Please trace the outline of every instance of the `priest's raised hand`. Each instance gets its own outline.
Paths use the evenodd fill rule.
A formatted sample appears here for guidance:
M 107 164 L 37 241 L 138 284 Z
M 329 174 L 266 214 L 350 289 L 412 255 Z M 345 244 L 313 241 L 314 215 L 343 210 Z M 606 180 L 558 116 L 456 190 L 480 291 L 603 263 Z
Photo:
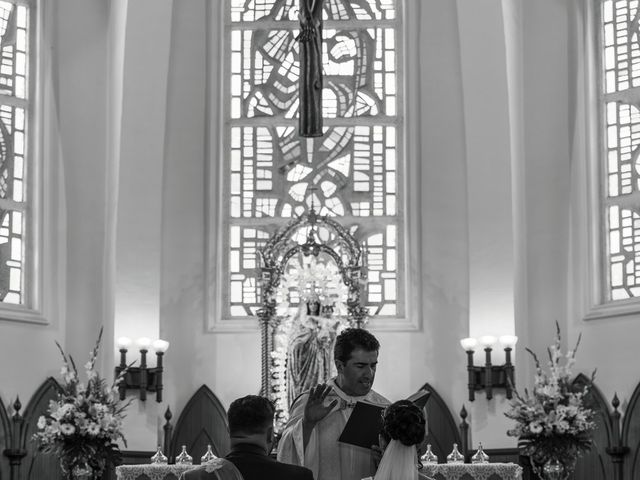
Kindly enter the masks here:
M 308 398 L 304 408 L 303 425 L 303 445 L 306 450 L 313 429 L 317 423 L 324 419 L 337 406 L 339 402 L 337 398 L 333 399 L 329 404 L 325 405 L 325 399 L 333 388 L 327 384 L 320 384 L 310 389 Z

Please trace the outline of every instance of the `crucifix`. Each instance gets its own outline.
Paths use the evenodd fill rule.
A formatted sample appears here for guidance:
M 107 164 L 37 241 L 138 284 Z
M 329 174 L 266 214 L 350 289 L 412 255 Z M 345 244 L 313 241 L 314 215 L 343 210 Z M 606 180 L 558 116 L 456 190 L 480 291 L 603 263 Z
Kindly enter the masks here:
M 324 0 L 299 0 L 300 4 L 299 18 L 300 22 L 300 33 L 297 39 L 300 44 L 300 58 L 299 135 L 303 137 L 317 137 L 322 136 L 322 24 L 322 12 Z

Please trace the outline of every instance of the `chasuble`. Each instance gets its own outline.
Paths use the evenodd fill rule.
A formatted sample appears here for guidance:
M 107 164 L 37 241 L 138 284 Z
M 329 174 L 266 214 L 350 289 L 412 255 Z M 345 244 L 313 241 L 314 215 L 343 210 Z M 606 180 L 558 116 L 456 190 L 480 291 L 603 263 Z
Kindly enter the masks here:
M 313 428 L 306 451 L 303 447 L 303 433 L 302 422 L 308 393 L 302 394 L 291 407 L 290 416 L 279 443 L 278 454 L 278 461 L 305 466 L 313 471 L 315 480 L 360 480 L 375 473 L 375 468 L 370 450 L 338 442 L 338 439 L 344 428 L 356 402 L 360 401 L 383 406 L 391 402 L 373 390 L 364 396 L 350 396 L 343 392 L 332 379 L 327 383 L 333 388 L 324 401 L 326 405 L 337 398 L 338 403 L 332 411 Z

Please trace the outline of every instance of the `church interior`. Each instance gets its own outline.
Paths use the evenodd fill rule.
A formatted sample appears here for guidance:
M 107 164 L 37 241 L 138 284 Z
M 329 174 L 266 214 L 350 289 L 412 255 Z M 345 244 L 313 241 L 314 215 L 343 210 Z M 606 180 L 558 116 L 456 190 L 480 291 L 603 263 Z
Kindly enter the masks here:
M 122 337 L 133 339 L 124 362 L 140 368 L 138 338 L 160 339 L 161 356 L 148 347 L 147 367 L 162 359 L 162 376 L 149 370 L 155 389 L 128 388 L 123 451 L 127 463 L 145 463 L 161 444 L 177 455 L 181 443 L 192 442 L 194 459 L 208 443 L 225 442 L 225 410 L 234 399 L 249 394 L 275 394 L 273 364 L 277 331 L 264 314 L 261 294 L 269 281 L 259 249 L 297 217 L 321 223 L 326 215 L 355 240 L 354 264 L 361 268 L 357 295 L 368 313 L 360 320 L 381 344 L 374 389 L 393 402 L 426 387 L 433 392 L 427 408 L 434 441 L 446 457 L 456 438 L 471 456 L 480 443 L 490 456 L 518 463 L 518 439 L 506 434 L 512 428 L 505 379 L 491 390 L 468 385 L 483 376 L 486 357 L 480 342 L 467 354 L 460 341 L 466 338 L 517 336 L 506 370 L 519 393 L 533 388 L 537 367 L 527 348 L 545 364 L 558 329 L 562 351 L 571 351 L 579 340 L 571 375 L 579 381 L 596 376 L 591 391 L 598 410 L 595 448 L 577 462 L 575 479 L 640 479 L 640 361 L 634 360 L 640 332 L 640 277 L 638 144 L 640 131 L 637 2 L 602 0 L 325 0 L 324 131 L 317 137 L 298 137 L 298 70 L 292 51 L 282 51 L 285 41 L 296 51 L 297 0 L 18 0 L 0 2 L 0 10 L 22 5 L 29 11 L 28 94 L 13 101 L 0 85 L 1 105 L 20 106 L 27 119 L 23 198 L 1 196 L 2 211 L 24 212 L 18 292 L 0 302 L 0 447 L 0 479 L 37 479 L 38 468 L 47 470 L 29 438 L 61 377 L 62 358 L 56 343 L 75 359 L 81 374 L 99 333 L 103 331 L 96 368 L 109 383 L 121 361 Z M 615 10 L 617 41 L 628 32 L 628 57 L 623 68 L 603 55 L 603 4 Z M 322 310 L 335 328 L 348 321 L 346 310 L 333 304 Z M 496 342 L 490 356 L 494 368 L 506 364 L 505 350 Z M 8 266 L 0 266 L 2 292 L 13 289 Z M 294 302 L 276 308 L 274 316 L 289 315 Z M 7 245 L 7 221 L 3 220 L 0 241 Z M 608 75 L 628 76 L 611 87 Z M 25 450 L 15 465 L 9 453 Z

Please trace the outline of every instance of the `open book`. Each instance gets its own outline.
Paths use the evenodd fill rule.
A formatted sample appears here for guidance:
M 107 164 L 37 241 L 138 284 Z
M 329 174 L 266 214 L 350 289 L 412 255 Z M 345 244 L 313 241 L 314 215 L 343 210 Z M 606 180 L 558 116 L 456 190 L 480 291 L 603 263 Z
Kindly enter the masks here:
M 431 392 L 425 389 L 421 388 L 415 393 L 406 399 L 411 401 L 420 408 L 424 409 L 431 394 Z
M 338 440 L 340 442 L 349 444 L 369 449 L 374 445 L 378 445 L 378 436 L 382 429 L 382 416 L 386 406 L 375 405 L 363 402 L 357 402 Z M 421 389 L 407 398 L 419 407 L 424 408 L 431 394 L 428 390 Z

